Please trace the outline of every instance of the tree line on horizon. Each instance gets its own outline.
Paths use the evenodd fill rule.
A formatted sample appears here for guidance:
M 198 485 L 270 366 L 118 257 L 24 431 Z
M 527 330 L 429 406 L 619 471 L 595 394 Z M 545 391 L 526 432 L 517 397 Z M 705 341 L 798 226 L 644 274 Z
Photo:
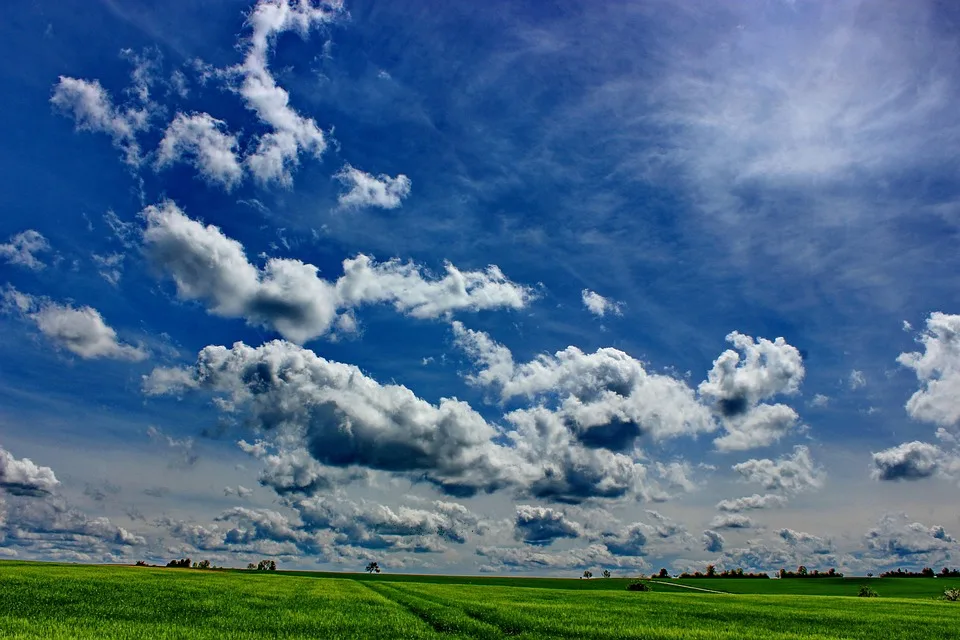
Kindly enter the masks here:
M 880 578 L 887 577 L 922 578 L 945 577 L 953 578 L 960 577 L 960 570 L 943 567 L 939 573 L 935 573 L 933 568 L 929 567 L 925 567 L 919 572 L 904 571 L 901 567 L 894 571 L 887 571 L 880 574 Z

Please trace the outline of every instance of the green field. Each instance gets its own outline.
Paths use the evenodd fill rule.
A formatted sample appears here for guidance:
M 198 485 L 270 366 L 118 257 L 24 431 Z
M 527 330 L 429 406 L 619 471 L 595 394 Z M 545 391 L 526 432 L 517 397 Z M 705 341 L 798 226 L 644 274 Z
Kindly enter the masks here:
M 64 565 L 0 562 L 0 638 L 159 638 L 573 638 L 728 639 L 753 638 L 797 639 L 834 638 L 960 638 L 960 605 L 922 597 L 865 599 L 833 596 L 704 594 L 656 584 L 654 592 L 634 593 L 612 588 L 614 580 L 551 580 L 532 587 L 540 579 L 470 578 L 484 583 L 464 584 L 453 577 L 441 577 L 335 574 L 301 574 Z M 887 579 L 870 581 L 882 593 Z M 606 582 L 609 589 L 581 584 Z M 704 582 L 750 582 L 713 580 Z

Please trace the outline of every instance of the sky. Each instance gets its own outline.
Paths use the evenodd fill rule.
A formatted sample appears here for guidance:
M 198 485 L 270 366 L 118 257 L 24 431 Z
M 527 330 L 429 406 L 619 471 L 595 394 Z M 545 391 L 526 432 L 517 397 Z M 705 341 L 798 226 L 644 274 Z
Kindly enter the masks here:
M 371 560 L 390 572 L 638 575 L 656 570 L 821 568 L 860 574 L 894 568 L 960 566 L 960 255 L 956 251 L 960 218 L 960 14 L 939 2 L 764 0 L 737 2 L 417 2 L 227 0 L 217 3 L 66 0 L 3 5 L 0 32 L 9 57 L 0 74 L 0 408 L 0 557 L 84 562 L 161 563 L 184 556 L 238 568 L 267 557 L 284 569 L 361 570 Z

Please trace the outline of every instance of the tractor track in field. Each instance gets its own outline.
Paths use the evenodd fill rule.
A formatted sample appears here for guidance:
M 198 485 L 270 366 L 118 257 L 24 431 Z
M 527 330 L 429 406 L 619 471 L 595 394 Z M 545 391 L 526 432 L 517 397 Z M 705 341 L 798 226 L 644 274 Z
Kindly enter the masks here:
M 401 607 L 428 625 L 438 633 L 478 639 L 499 638 L 516 634 L 511 630 L 507 630 L 479 618 L 447 602 L 438 602 L 404 590 L 397 586 L 379 583 L 375 586 L 365 581 L 356 581 L 365 587 L 385 599 Z M 439 619 L 435 613 L 437 609 L 467 616 L 469 624 L 465 626 L 456 624 Z M 418 605 L 418 601 L 427 605 Z
M 713 590 L 689 585 L 685 585 L 662 581 L 650 580 L 650 583 L 655 584 L 660 584 L 672 587 L 692 590 L 705 593 L 729 595 L 728 592 Z

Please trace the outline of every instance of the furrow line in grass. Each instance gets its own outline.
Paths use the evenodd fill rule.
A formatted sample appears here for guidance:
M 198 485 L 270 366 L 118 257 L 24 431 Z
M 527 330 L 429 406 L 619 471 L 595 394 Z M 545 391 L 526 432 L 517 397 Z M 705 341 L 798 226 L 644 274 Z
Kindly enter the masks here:
M 511 636 L 520 635 L 525 630 L 520 627 L 495 616 L 490 616 L 485 609 L 474 609 L 472 603 L 459 601 L 455 605 L 447 599 L 437 595 L 420 591 L 415 591 L 415 597 L 444 606 L 455 607 L 464 614 L 482 624 L 493 627 L 498 629 L 502 635 Z M 413 595 L 409 590 L 403 592 Z M 483 611 L 483 613 L 478 613 L 478 611 Z
M 475 619 L 460 609 L 447 603 L 436 603 L 417 596 L 398 587 L 381 583 L 359 582 L 365 587 L 402 607 L 432 627 L 435 631 L 445 634 L 453 634 L 463 637 L 486 639 L 502 638 L 505 633 L 497 627 Z

